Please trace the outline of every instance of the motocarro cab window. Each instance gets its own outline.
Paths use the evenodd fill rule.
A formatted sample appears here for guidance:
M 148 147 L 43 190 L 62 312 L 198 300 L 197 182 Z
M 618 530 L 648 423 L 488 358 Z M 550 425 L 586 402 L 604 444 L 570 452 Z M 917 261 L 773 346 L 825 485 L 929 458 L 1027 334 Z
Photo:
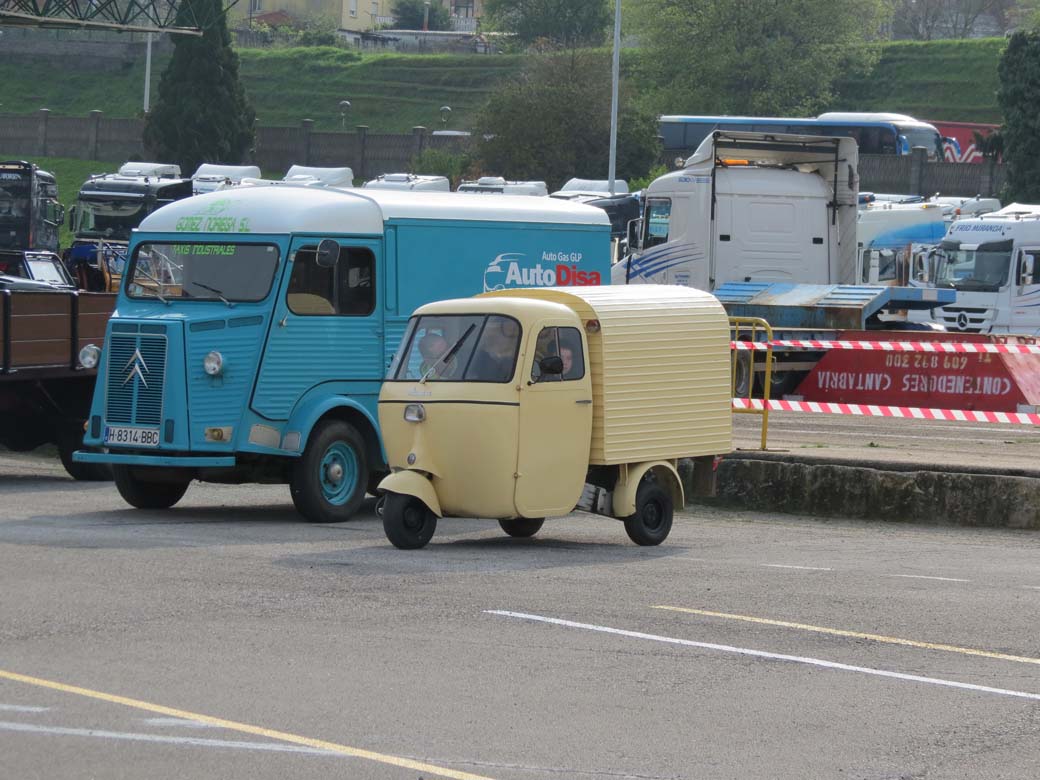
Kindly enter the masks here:
M 532 382 L 563 381 L 570 381 L 582 379 L 585 374 L 584 357 L 581 336 L 578 329 L 570 327 L 548 327 L 542 329 L 537 338 L 535 356 L 532 366 L 531 378 Z M 563 361 L 563 373 L 542 375 L 539 362 L 543 357 L 558 355 Z
M 644 248 L 651 247 L 668 241 L 671 206 L 671 199 L 652 198 L 647 201 L 646 215 L 646 224 L 644 230 Z
M 373 312 L 375 307 L 375 257 L 369 249 L 358 247 L 341 247 L 336 264 L 330 267 L 318 266 L 316 258 L 317 246 L 306 246 L 296 252 L 287 295 L 287 306 L 294 314 L 306 316 L 323 315 L 367 316 Z
M 520 343 L 521 327 L 515 319 L 506 316 L 477 314 L 473 315 L 426 315 L 413 319 L 388 372 L 387 381 L 468 382 L 507 382 L 512 379 Z
M 226 302 L 256 302 L 264 299 L 270 291 L 279 258 L 278 247 L 268 244 L 231 244 L 207 242 L 191 243 L 143 243 L 135 251 L 125 287 L 129 297 L 138 299 L 219 300 Z

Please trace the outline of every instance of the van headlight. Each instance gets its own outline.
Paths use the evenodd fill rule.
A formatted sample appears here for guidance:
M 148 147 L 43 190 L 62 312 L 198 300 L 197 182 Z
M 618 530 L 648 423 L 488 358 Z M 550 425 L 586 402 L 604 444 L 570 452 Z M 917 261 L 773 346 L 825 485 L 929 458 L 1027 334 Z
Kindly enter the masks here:
M 79 361 L 80 365 L 87 369 L 95 369 L 100 361 L 101 349 L 94 344 L 88 344 L 81 349 L 79 353 Z
M 217 351 L 212 351 L 204 357 L 203 366 L 205 373 L 210 376 L 215 377 L 222 374 L 224 367 L 224 361 L 222 355 Z
M 404 419 L 407 421 L 416 423 L 424 421 L 426 418 L 426 413 L 424 405 L 420 403 L 413 403 L 405 406 L 404 415 Z

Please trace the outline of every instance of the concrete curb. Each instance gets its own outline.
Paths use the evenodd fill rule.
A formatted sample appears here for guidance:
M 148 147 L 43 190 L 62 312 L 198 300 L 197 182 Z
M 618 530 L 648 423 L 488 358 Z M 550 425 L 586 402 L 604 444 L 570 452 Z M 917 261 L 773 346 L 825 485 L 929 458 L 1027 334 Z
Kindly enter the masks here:
M 828 517 L 948 525 L 1040 529 L 1040 472 L 1012 470 L 996 471 L 944 469 L 930 464 L 902 464 L 873 461 L 835 461 L 770 453 L 735 453 L 724 458 L 717 469 L 717 496 L 694 501 L 758 510 Z M 682 471 L 685 483 L 688 469 Z

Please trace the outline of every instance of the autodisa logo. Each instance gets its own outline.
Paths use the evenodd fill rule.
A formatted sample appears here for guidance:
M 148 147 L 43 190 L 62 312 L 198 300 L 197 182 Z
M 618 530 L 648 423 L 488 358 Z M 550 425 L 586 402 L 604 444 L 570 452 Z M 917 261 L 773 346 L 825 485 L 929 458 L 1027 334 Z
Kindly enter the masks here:
M 488 266 L 484 274 L 484 291 L 488 292 L 513 287 L 570 286 L 593 286 L 602 284 L 599 272 L 587 272 L 578 269 L 577 264 L 582 260 L 582 253 L 544 252 L 532 268 L 524 253 L 503 253 L 496 257 Z

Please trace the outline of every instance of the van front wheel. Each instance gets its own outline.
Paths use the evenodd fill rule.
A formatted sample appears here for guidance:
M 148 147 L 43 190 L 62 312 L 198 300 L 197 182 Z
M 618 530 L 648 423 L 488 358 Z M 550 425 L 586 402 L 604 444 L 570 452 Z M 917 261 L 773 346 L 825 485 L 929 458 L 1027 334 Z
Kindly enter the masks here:
M 351 519 L 358 509 L 365 495 L 368 479 L 368 469 L 363 438 L 351 424 L 341 420 L 330 420 L 318 424 L 312 432 L 303 454 L 294 465 L 290 483 L 291 496 L 297 511 L 309 522 L 337 523 Z
M 631 540 L 640 546 L 655 546 L 664 541 L 669 534 L 672 526 L 674 509 L 672 497 L 666 489 L 657 482 L 644 479 L 637 491 L 635 513 L 624 519 L 626 532 Z
M 394 546 L 400 549 L 419 549 L 427 545 L 434 534 L 437 524 L 437 515 L 415 496 L 392 493 L 386 493 L 382 516 L 385 535 Z

